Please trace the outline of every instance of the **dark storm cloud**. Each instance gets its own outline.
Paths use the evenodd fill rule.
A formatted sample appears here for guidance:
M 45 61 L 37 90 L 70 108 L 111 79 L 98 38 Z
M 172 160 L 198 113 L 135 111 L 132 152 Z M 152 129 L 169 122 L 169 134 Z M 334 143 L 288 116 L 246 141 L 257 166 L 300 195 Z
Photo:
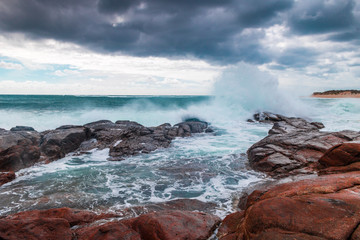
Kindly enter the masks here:
M 337 31 L 342 31 L 351 28 L 355 23 L 354 11 L 355 3 L 353 0 L 334 0 L 330 1 L 318 0 L 314 0 L 312 1 L 298 1 L 291 13 L 289 17 L 289 25 L 291 26 L 292 30 L 300 34 L 316 34 Z
M 260 41 L 264 34 L 250 29 L 268 26 L 280 21 L 279 13 L 291 8 L 293 0 L 252 0 L 183 0 L 179 1 L 159 0 L 146 1 L 134 0 L 80 0 L 76 1 L 36 0 L 0 0 L 0 29 L 4 32 L 22 32 L 36 38 L 48 37 L 78 43 L 97 50 L 104 50 L 114 52 L 119 51 L 129 55 L 144 56 L 159 56 L 176 57 L 193 56 L 204 59 L 223 63 L 236 62 L 241 60 L 256 63 L 267 62 L 269 58 L 263 50 Z M 247 34 L 242 33 L 247 29 Z
M 330 41 L 350 41 L 355 42 L 359 34 L 359 7 L 354 0 L 318 0 L 306 1 L 282 0 L 145 0 L 0 0 L 0 29 L 3 33 L 10 32 L 22 32 L 33 38 L 54 38 L 58 40 L 74 42 L 97 51 L 118 52 L 135 56 L 195 57 L 223 64 L 243 61 L 258 64 L 274 61 L 280 68 L 285 67 L 300 68 L 314 63 L 317 54 L 305 49 L 291 49 L 281 54 L 271 54 L 268 48 L 264 47 L 262 41 L 265 35 L 265 29 L 276 24 L 283 24 L 289 28 L 289 33 L 300 35 L 306 35 L 328 33 Z

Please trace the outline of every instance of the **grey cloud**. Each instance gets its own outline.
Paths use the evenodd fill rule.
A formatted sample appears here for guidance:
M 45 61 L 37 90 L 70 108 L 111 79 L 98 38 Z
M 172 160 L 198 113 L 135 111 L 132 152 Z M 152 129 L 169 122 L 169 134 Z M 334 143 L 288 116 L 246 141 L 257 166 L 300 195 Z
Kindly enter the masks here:
M 316 34 L 349 30 L 352 26 L 356 25 L 357 20 L 354 15 L 355 5 L 356 5 L 354 0 L 340 0 L 332 1 L 316 0 L 311 1 L 298 1 L 295 5 L 293 9 L 289 13 L 289 18 L 288 23 L 292 30 L 294 32 L 298 34 Z
M 159 0 L 148 1 L 132 0 L 81 0 L 77 1 L 35 0 L 0 0 L 0 31 L 5 32 L 22 32 L 34 38 L 41 38 L 46 37 L 78 43 L 99 51 L 120 52 L 130 55 L 143 56 L 154 56 L 181 57 L 192 56 L 210 61 L 221 63 L 233 63 L 241 60 L 256 63 L 262 63 L 270 60 L 263 50 L 260 41 L 264 34 L 250 34 L 246 37 L 243 32 L 252 32 L 252 28 L 263 28 L 281 21 L 279 13 L 292 8 L 293 0 L 256 0 L 252 1 L 242 0 L 183 0 L 179 1 Z
M 316 58 L 319 54 L 315 49 L 299 47 L 300 48 L 294 48 L 288 49 L 278 57 L 277 62 L 279 64 L 282 66 L 297 68 L 302 68 L 316 63 Z
M 73 42 L 97 51 L 125 54 L 135 56 L 161 56 L 172 58 L 195 57 L 214 63 L 222 64 L 235 63 L 241 61 L 257 64 L 273 62 L 272 67 L 279 69 L 292 67 L 301 68 L 316 63 L 317 56 L 321 54 L 312 49 L 300 48 L 292 48 L 280 54 L 265 48 L 262 43 L 265 36 L 265 29 L 276 24 L 281 24 L 287 26 L 290 34 L 305 35 L 326 33 L 330 41 L 340 41 L 352 43 L 347 47 L 359 44 L 360 8 L 359 0 L 319 0 L 305 1 L 283 0 L 151 0 L 22 0 L 0 0 L 0 33 L 15 32 L 21 32 L 32 38 L 52 38 L 63 41 Z

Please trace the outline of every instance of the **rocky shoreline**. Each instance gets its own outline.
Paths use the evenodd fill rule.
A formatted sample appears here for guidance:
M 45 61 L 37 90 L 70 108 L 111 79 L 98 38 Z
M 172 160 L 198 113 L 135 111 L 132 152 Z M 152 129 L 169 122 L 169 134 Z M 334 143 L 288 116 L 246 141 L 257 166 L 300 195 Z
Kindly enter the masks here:
M 360 91 L 358 90 L 328 90 L 330 91 L 320 92 L 314 92 L 311 96 L 311 97 L 320 98 L 360 98 Z
M 102 120 L 86 124 L 82 126 L 67 125 L 59 127 L 53 130 L 49 130 L 42 132 L 35 131 L 32 127 L 22 126 L 18 126 L 8 130 L 0 129 L 0 186 L 14 179 L 16 171 L 32 166 L 38 163 L 49 163 L 64 157 L 69 153 L 76 154 L 84 154 L 93 149 L 99 149 L 110 148 L 108 160 L 113 161 L 123 160 L 124 157 L 143 153 L 149 153 L 159 148 L 166 148 L 170 146 L 172 140 L 178 137 L 188 137 L 195 133 L 211 133 L 214 131 L 206 122 L 195 119 L 189 119 L 185 121 L 172 126 L 166 123 L 156 127 L 146 127 L 136 122 L 128 121 L 117 121 L 114 123 L 108 120 Z
M 322 123 L 312 122 L 299 118 L 292 118 L 270 113 L 254 114 L 253 124 L 273 124 L 268 136 L 251 146 L 247 152 L 250 167 L 282 182 L 287 182 L 260 187 L 242 196 L 239 202 L 238 211 L 229 215 L 223 220 L 207 211 L 212 203 L 205 203 L 195 200 L 177 200 L 148 207 L 146 213 L 139 216 L 123 213 L 108 213 L 96 214 L 92 212 L 65 208 L 21 212 L 0 218 L 0 239 L 200 239 L 217 238 L 222 240 L 241 239 L 348 239 L 353 240 L 360 239 L 360 132 L 354 131 L 324 132 Z M 65 126 L 52 130 L 39 133 L 30 128 L 18 127 L 9 131 L 0 130 L 0 170 L 8 172 L 0 174 L 0 181 L 11 181 L 16 175 L 12 172 L 39 162 L 50 162 L 63 157 L 70 152 L 81 154 L 95 148 L 110 148 L 109 160 L 120 160 L 124 157 L 131 155 L 150 152 L 162 147 L 168 147 L 174 138 L 189 136 L 193 133 L 212 132 L 207 123 L 194 119 L 173 126 L 165 124 L 152 128 L 148 128 L 134 122 L 126 121 L 100 121 L 80 126 Z M 133 213 L 135 208 L 128 211 Z

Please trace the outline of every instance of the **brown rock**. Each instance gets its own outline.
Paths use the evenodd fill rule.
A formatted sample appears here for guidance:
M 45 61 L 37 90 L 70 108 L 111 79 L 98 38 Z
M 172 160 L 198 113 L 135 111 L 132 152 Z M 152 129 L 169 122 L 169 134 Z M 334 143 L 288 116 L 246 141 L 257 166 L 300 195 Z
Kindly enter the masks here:
M 115 217 L 118 215 L 112 214 L 102 214 L 98 215 L 93 212 L 83 210 L 79 210 L 63 207 L 65 208 L 58 208 L 46 210 L 36 210 L 26 211 L 14 214 L 6 217 L 6 219 L 17 220 L 32 218 L 40 218 L 38 219 L 47 218 L 57 218 L 64 219 L 72 226 L 84 224 L 93 222 L 97 220 Z
M 360 143 L 344 143 L 335 146 L 331 148 L 327 151 L 324 154 L 319 160 L 319 162 L 322 166 L 326 167 L 341 166 L 345 166 L 356 162 L 360 162 Z
M 0 186 L 15 179 L 16 177 L 15 173 L 13 172 L 0 172 Z
M 232 219 L 232 222 L 240 222 L 240 226 L 237 227 L 236 234 L 244 239 L 333 239 L 335 240 L 356 238 L 357 234 L 356 230 L 360 221 L 360 172 L 351 172 L 351 173 L 327 175 L 316 178 L 283 184 L 274 187 L 268 190 L 262 191 L 256 191 L 249 196 L 244 216 L 239 215 L 237 220 Z M 233 234 L 234 228 L 230 227 L 226 233 Z
M 358 226 L 355 230 L 351 236 L 350 240 L 360 240 L 360 227 Z
M 65 219 L 55 218 L 27 218 L 25 219 L 14 220 L 4 219 L 0 219 L 0 239 L 13 240 L 18 240 L 22 239 L 31 240 L 60 240 L 58 239 L 67 240 L 72 240 L 72 235 L 69 223 Z
M 244 216 L 244 211 L 240 211 L 242 212 L 236 212 L 225 217 L 220 226 L 218 231 L 217 236 L 220 240 L 228 240 L 233 239 L 235 240 L 239 238 L 238 234 L 239 228 L 243 220 Z
M 122 221 L 125 225 L 129 226 L 141 235 L 141 238 L 145 240 L 157 240 L 190 239 L 208 239 L 220 222 L 220 218 L 206 213 L 182 211 L 162 211 L 160 212 L 154 212 L 142 215 L 136 218 Z
M 95 226 L 84 228 L 79 229 L 75 231 L 76 237 L 77 235 L 77 240 L 119 240 L 117 239 L 126 240 L 141 240 L 139 233 L 138 233 L 129 227 L 125 225 L 120 222 L 111 222 L 99 226 Z

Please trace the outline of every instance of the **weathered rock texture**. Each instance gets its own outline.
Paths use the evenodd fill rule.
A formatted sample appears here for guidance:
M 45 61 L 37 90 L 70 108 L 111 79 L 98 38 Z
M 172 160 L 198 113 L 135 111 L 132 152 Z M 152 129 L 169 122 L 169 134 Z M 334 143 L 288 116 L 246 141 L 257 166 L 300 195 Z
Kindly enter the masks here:
M 123 220 L 117 220 L 115 214 L 104 214 L 100 215 L 87 211 L 82 211 L 66 208 L 59 208 L 61 209 L 38 210 L 23 212 L 0 219 L 0 239 L 35 239 L 39 240 L 58 239 L 92 239 L 96 240 L 107 239 L 160 239 L 164 240 L 183 239 L 207 239 L 213 232 L 220 222 L 219 218 L 210 214 L 198 212 L 182 211 L 164 211 L 148 213 L 135 218 Z
M 0 128 L 0 171 L 14 171 L 31 166 L 39 161 L 40 155 L 40 150 L 39 146 L 41 137 L 39 133 L 34 131 L 8 131 Z
M 16 177 L 15 173 L 13 172 L 0 172 L 0 186 L 15 179 Z
M 247 152 L 250 165 L 253 169 L 267 173 L 271 176 L 278 178 L 301 173 L 313 173 L 315 166 L 322 155 L 330 148 L 341 143 L 360 140 L 360 132 L 352 131 L 328 132 L 323 132 L 319 130 L 324 126 L 320 123 L 314 122 L 310 122 L 300 118 L 289 118 L 279 115 L 264 113 L 262 117 L 255 117 L 258 121 L 273 122 L 273 128 L 269 130 L 269 135 L 249 148 Z
M 319 160 L 319 174 L 323 175 L 324 174 L 338 173 L 345 172 L 356 171 L 360 171 L 360 143 L 345 143 L 337 145 L 331 148 L 327 151 L 325 153 Z
M 357 228 L 360 222 L 360 172 L 352 172 L 350 173 L 329 175 L 311 179 L 288 183 L 276 186 L 266 191 L 255 191 L 249 196 L 246 209 L 244 212 L 235 213 L 227 217 L 219 231 L 218 236 L 222 239 L 290 239 L 353 239 L 358 233 Z
M 125 157 L 141 153 L 148 153 L 159 148 L 165 148 L 170 146 L 172 140 L 176 137 L 183 137 L 190 136 L 194 133 L 211 132 L 211 130 L 206 122 L 199 121 L 195 120 L 183 122 L 173 126 L 169 124 L 163 124 L 157 127 L 145 127 L 135 122 L 127 121 L 118 121 L 114 123 L 107 120 L 103 120 L 79 126 L 74 126 L 70 125 L 62 126 L 54 130 L 50 130 L 39 133 L 30 127 L 22 126 L 18 126 L 11 129 L 11 132 L 0 128 L 0 171 L 17 171 L 23 168 L 29 167 L 39 162 L 50 162 L 59 159 L 72 152 L 82 153 L 95 148 L 110 148 L 110 156 L 109 160 L 121 160 Z

